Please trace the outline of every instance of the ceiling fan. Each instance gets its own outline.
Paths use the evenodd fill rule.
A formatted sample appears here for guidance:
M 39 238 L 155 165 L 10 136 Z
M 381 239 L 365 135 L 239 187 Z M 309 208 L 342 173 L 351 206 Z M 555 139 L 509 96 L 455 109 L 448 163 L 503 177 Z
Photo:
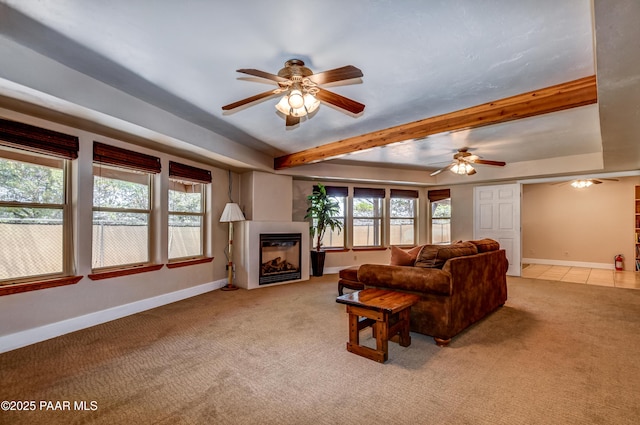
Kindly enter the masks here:
M 478 164 L 498 166 L 503 166 L 507 163 L 501 161 L 497 161 L 480 159 L 477 155 L 472 154 L 468 152 L 468 148 L 461 148 L 454 154 L 452 163 L 430 174 L 431 176 L 435 176 L 443 171 L 450 170 L 456 174 L 465 175 L 472 175 L 477 172 L 471 164 Z
M 301 118 L 311 113 L 317 109 L 321 101 L 330 104 L 353 114 L 358 114 L 364 110 L 365 105 L 322 88 L 320 85 L 363 77 L 362 70 L 350 65 L 314 74 L 310 69 L 306 67 L 303 61 L 298 59 L 292 59 L 285 62 L 284 68 L 280 69 L 277 75 L 254 69 L 237 69 L 238 72 L 266 79 L 278 83 L 278 88 L 258 94 L 242 100 L 223 106 L 222 110 L 227 111 L 280 94 L 285 94 L 275 108 L 286 117 L 286 126 L 292 126 L 298 124 Z
M 588 187 L 594 184 L 600 184 L 606 181 L 619 181 L 618 179 L 608 178 L 600 178 L 598 179 L 578 179 L 570 181 L 570 184 L 572 186 L 579 189 Z M 554 183 L 555 185 L 569 183 L 569 182 L 565 181 L 561 181 L 563 182 Z

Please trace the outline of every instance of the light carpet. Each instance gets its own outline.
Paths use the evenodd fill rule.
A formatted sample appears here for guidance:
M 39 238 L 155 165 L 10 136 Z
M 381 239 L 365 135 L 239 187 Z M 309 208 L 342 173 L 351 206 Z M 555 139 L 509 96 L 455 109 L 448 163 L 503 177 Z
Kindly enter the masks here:
M 509 299 L 503 307 L 454 338 L 448 348 L 438 348 L 430 337 L 413 333 L 410 348 L 389 342 L 389 361 L 380 364 L 345 351 L 348 332 L 345 305 L 335 303 L 338 276 L 332 275 L 306 282 L 231 292 L 215 291 L 0 355 L 0 400 L 36 401 L 36 411 L 0 411 L 1 424 L 376 424 L 636 424 L 640 415 L 640 291 L 520 278 L 508 278 Z M 41 410 L 40 401 L 70 401 L 70 410 Z M 360 338 L 373 346 L 369 331 L 364 330 Z M 87 410 L 77 410 L 73 402 L 86 402 Z

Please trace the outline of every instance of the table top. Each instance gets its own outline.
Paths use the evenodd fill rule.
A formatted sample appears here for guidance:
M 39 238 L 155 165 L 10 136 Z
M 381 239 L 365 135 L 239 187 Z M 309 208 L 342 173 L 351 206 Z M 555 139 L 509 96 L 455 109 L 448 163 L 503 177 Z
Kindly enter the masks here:
M 337 297 L 336 302 L 349 305 L 363 307 L 382 311 L 386 311 L 393 314 L 406 308 L 416 303 L 420 298 L 418 295 L 387 290 L 375 289 L 365 289 L 363 290 L 354 292 Z

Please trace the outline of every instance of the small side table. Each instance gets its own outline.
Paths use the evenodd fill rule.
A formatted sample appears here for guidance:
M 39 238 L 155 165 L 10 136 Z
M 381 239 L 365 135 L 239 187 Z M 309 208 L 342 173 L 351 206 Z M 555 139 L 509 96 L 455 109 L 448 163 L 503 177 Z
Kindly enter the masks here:
M 337 297 L 336 302 L 346 304 L 346 309 L 349 316 L 349 341 L 346 346 L 348 351 L 381 363 L 388 361 L 388 340 L 397 335 L 399 336 L 398 344 L 407 348 L 411 342 L 409 330 L 410 307 L 420 299 L 418 295 L 379 289 L 365 289 Z M 376 341 L 376 350 L 359 344 L 359 331 L 369 326 L 372 326 Z M 389 319 L 396 314 L 399 318 L 394 325 L 389 326 Z

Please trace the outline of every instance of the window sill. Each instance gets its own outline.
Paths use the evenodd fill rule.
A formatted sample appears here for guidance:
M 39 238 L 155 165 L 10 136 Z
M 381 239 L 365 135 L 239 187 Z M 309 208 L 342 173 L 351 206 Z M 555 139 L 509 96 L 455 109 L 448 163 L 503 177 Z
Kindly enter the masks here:
M 349 252 L 349 249 L 343 248 L 325 248 L 324 251 L 328 253 Z
M 383 251 L 389 249 L 386 247 L 354 247 L 353 246 L 352 251 Z
M 78 283 L 82 278 L 82 276 L 67 276 L 69 277 L 58 278 L 40 281 L 26 282 L 25 283 L 11 284 L 0 286 L 0 296 L 43 289 L 74 284 Z
M 203 258 L 200 258 L 180 261 L 176 261 L 171 263 L 166 264 L 167 268 L 171 269 L 176 268 L 189 266 L 198 264 L 209 263 L 213 261 L 214 257 L 207 257 Z
M 129 275 L 143 273 L 147 272 L 156 271 L 160 269 L 165 265 L 161 264 L 157 264 L 155 265 L 139 266 L 130 268 L 114 270 L 105 271 L 94 273 L 88 275 L 89 279 L 94 280 L 99 280 Z

